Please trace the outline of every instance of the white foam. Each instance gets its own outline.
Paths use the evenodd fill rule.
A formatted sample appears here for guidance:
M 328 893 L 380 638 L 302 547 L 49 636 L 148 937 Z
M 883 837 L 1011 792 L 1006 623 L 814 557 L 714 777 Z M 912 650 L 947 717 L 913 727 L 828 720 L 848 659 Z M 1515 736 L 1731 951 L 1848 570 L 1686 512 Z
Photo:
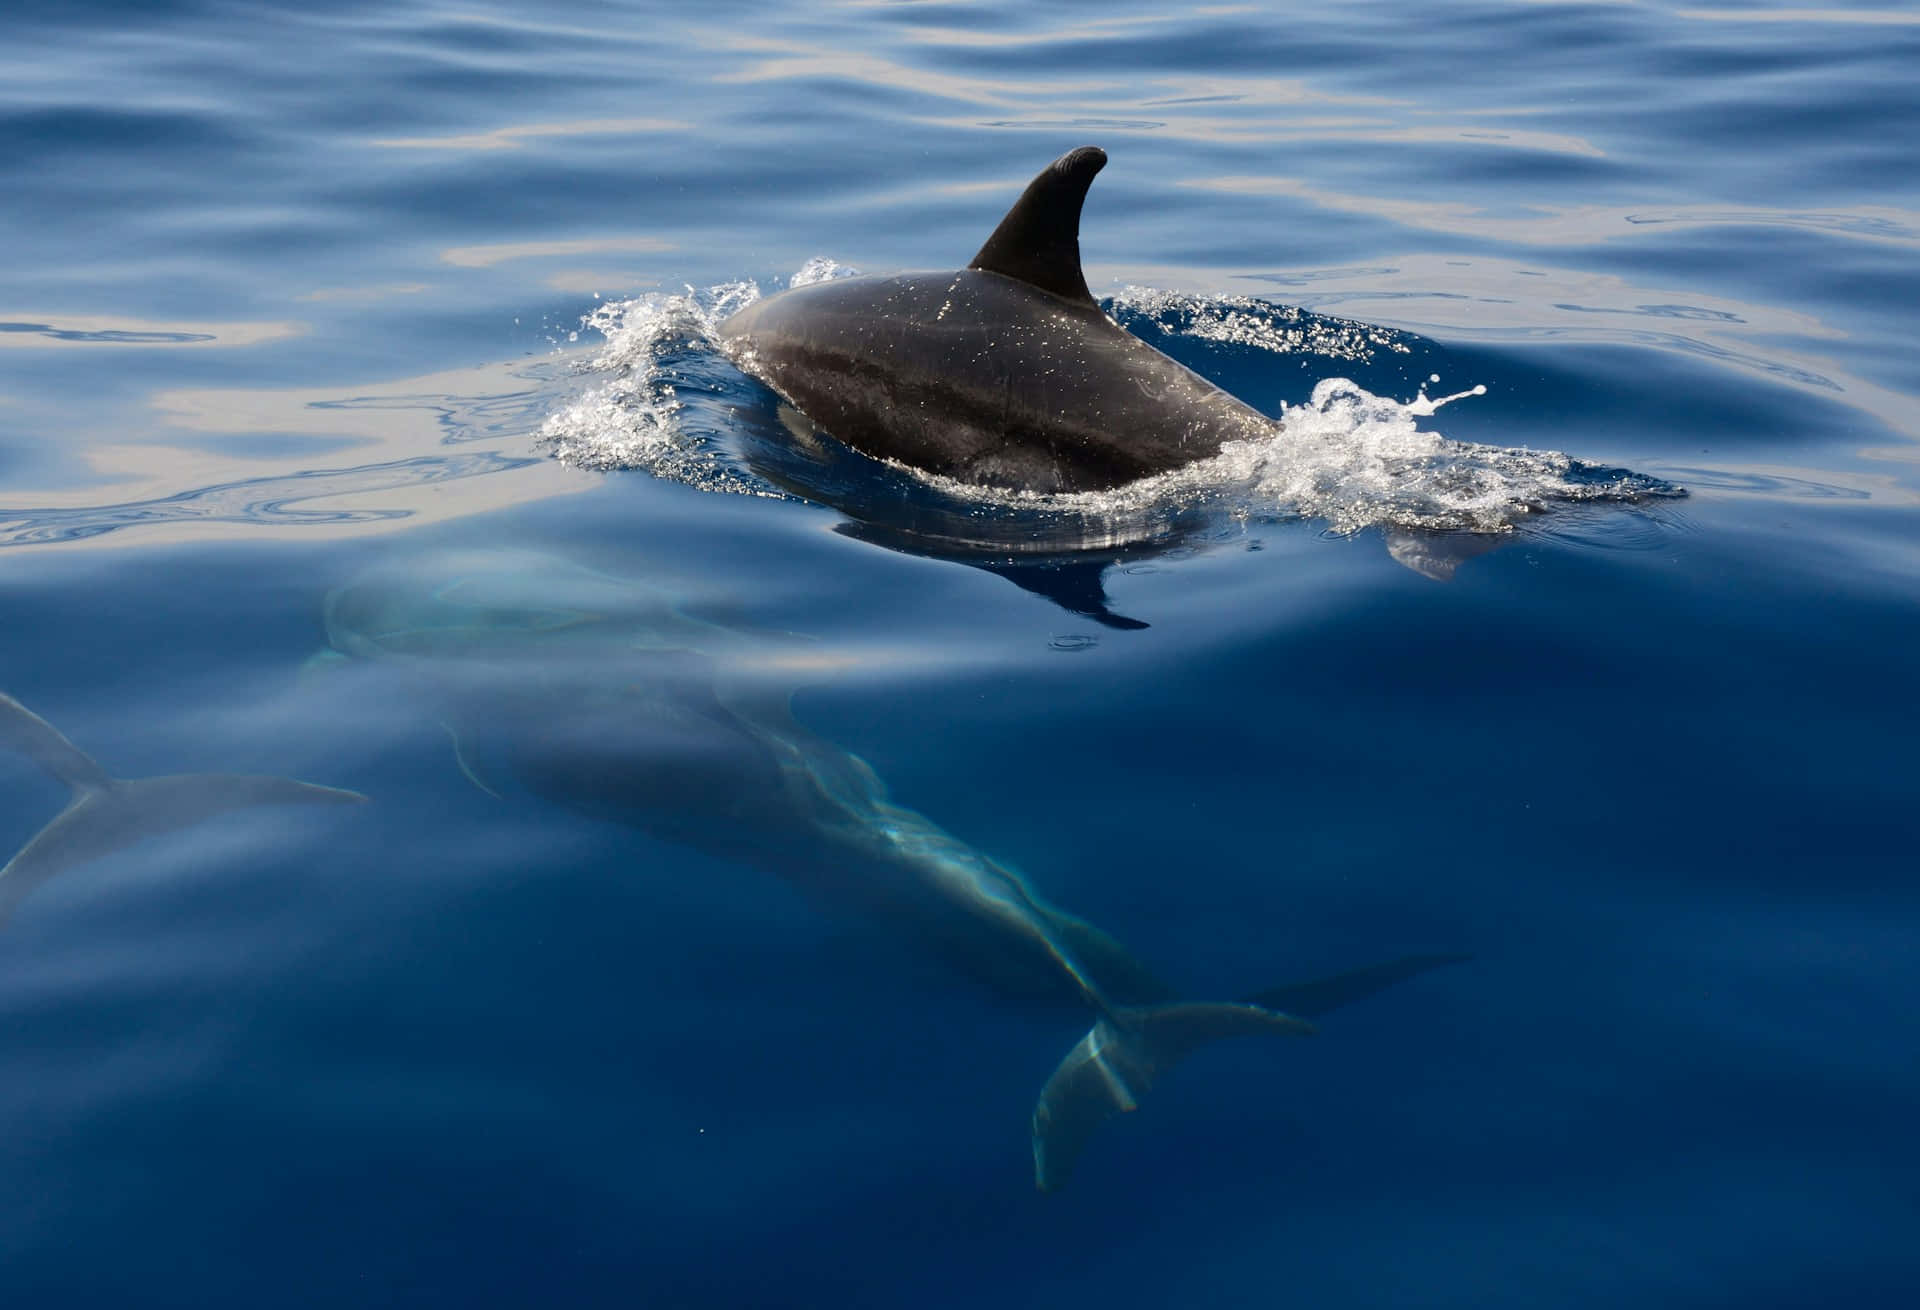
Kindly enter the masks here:
M 1484 393 L 1484 386 L 1434 401 L 1422 393 L 1408 404 L 1376 396 L 1343 377 L 1319 381 L 1308 402 L 1285 410 L 1279 432 L 1266 440 L 1229 443 L 1214 460 L 1220 474 L 1252 489 L 1254 501 L 1292 507 L 1298 514 L 1325 519 L 1336 532 L 1350 532 L 1373 526 L 1494 532 L 1507 531 L 1546 500 L 1591 500 L 1593 488 L 1567 479 L 1575 464 L 1566 455 L 1465 443 L 1419 428 L 1415 421 L 1453 400 Z

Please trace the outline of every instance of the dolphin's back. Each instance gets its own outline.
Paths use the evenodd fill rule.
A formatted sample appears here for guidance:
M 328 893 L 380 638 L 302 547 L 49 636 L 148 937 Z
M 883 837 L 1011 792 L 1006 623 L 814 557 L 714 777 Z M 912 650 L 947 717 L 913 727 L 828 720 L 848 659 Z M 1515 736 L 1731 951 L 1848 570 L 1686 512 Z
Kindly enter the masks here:
M 1271 421 L 1120 328 L 1102 312 L 1088 289 L 1081 266 L 1078 232 L 1087 190 L 1107 161 L 1103 150 L 1090 146 L 1067 152 L 1033 179 L 965 270 L 833 280 L 790 289 L 739 311 L 719 329 L 738 361 L 828 432 L 855 449 L 969 483 L 1043 492 L 1104 490 L 1211 456 L 1228 440 L 1272 433 Z
M 799 288 L 759 302 L 730 319 L 721 329 L 743 364 L 829 433 L 857 450 L 967 482 L 1048 492 L 1107 489 L 1214 454 L 1224 441 L 1270 430 L 1271 421 L 1113 323 L 1102 312 L 988 270 L 841 279 Z

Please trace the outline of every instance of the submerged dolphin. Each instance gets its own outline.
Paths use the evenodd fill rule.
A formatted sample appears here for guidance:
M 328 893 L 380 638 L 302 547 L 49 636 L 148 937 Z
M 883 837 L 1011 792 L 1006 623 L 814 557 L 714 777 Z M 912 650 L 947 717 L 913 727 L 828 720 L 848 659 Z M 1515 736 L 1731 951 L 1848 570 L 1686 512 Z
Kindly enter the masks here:
M 228 810 L 257 805 L 289 803 L 352 803 L 366 800 L 360 793 L 272 776 L 217 774 L 186 774 L 127 779 L 112 778 L 61 733 L 8 694 L 0 693 L 0 745 L 19 751 L 73 790 L 72 801 L 0 870 L 0 923 L 38 886 L 59 873 L 142 840 L 189 827 Z
M 787 707 L 795 670 L 833 662 L 797 638 L 779 642 L 710 622 L 662 590 L 545 556 L 490 551 L 430 557 L 377 569 L 328 595 L 325 624 L 334 652 L 406 667 L 445 690 L 463 770 L 490 792 L 480 767 L 489 754 L 474 734 L 491 728 L 524 785 L 561 805 L 778 872 L 810 895 L 860 911 L 996 988 L 1024 998 L 1057 1000 L 1092 1016 L 1091 1027 L 1047 1079 L 1033 1114 L 1032 1145 L 1037 1185 L 1047 1191 L 1063 1184 L 1094 1128 L 1112 1114 L 1134 1109 L 1154 1078 L 1206 1041 L 1243 1034 L 1306 1034 L 1313 1017 L 1456 957 L 1421 956 L 1224 1002 L 1185 1001 L 1099 928 L 1046 901 L 1020 873 L 895 802 L 867 762 L 801 726 Z
M 1043 492 L 1107 489 L 1215 454 L 1225 441 L 1272 434 L 1275 422 L 1119 327 L 1095 303 L 1081 271 L 1078 232 L 1083 200 L 1107 156 L 1092 146 L 1063 155 L 1033 180 L 965 270 L 832 280 L 787 290 L 743 308 L 720 326 L 720 336 L 738 361 L 835 438 L 871 457 L 891 459 L 964 482 Z

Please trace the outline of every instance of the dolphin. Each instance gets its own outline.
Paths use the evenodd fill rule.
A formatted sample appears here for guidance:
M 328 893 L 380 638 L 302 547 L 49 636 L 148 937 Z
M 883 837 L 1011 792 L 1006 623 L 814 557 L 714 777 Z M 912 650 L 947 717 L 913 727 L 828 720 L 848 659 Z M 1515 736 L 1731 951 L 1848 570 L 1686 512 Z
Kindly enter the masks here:
M 1033 1175 L 1042 1191 L 1061 1187 L 1097 1125 L 1135 1107 L 1157 1077 L 1208 1041 L 1239 1035 L 1313 1033 L 1312 1018 L 1460 956 L 1414 956 L 1346 974 L 1218 1002 L 1185 999 L 1102 930 L 1046 899 L 1020 871 L 956 838 L 923 814 L 896 803 L 868 762 L 801 725 L 788 705 L 796 673 L 834 666 L 834 654 L 790 635 L 752 634 L 714 621 L 664 589 L 537 553 L 448 552 L 379 566 L 328 594 L 324 621 L 333 652 L 411 672 L 446 694 L 437 702 L 452 715 L 460 766 L 478 786 L 499 795 L 480 763 L 503 753 L 524 788 L 563 807 L 776 872 L 814 899 L 858 912 L 1007 995 L 1073 1008 L 1092 1022 L 1043 1085 L 1032 1118 Z M 487 751 L 477 735 L 490 730 L 501 750 Z
M 340 804 L 366 801 L 361 793 L 273 776 L 222 774 L 184 774 L 125 779 L 112 777 L 50 724 L 5 692 L 0 692 L 0 744 L 24 755 L 72 790 L 72 801 L 0 869 L 0 924 L 33 891 L 55 875 L 144 839 L 190 827 L 223 812 L 248 806 L 294 803 Z
M 790 289 L 742 308 L 719 326 L 721 341 L 738 363 L 841 442 L 863 453 L 968 483 L 1047 493 L 1105 490 L 1211 456 L 1227 441 L 1271 435 L 1277 423 L 1121 328 L 1098 307 L 1085 282 L 1079 254 L 1079 221 L 1088 187 L 1106 162 L 1104 151 L 1088 145 L 1064 154 L 1034 178 L 965 270 L 829 280 Z

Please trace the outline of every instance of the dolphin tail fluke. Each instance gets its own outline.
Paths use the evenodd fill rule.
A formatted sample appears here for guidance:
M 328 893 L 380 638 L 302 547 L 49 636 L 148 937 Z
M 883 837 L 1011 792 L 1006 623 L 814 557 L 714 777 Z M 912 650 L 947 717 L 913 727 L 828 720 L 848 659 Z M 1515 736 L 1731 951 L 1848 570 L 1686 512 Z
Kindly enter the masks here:
M 114 779 L 56 729 L 6 693 L 0 691 L 0 746 L 18 751 L 73 789 L 73 801 L 0 868 L 0 923 L 35 888 L 60 872 L 147 838 L 183 829 L 226 811 L 260 805 L 357 803 L 367 800 L 361 793 L 273 776 L 222 774 L 189 774 L 130 779 Z
M 38 886 L 64 871 L 151 837 L 178 831 L 227 811 L 264 805 L 361 803 L 367 799 L 362 793 L 272 776 L 220 774 L 185 774 L 122 780 L 103 775 L 76 787 L 75 799 L 0 869 L 0 924 Z
M 1178 1003 L 1139 1007 L 1117 1007 L 1101 1017 L 1055 1069 L 1042 1091 L 1033 1116 L 1033 1147 L 1036 1183 L 1043 1192 L 1063 1187 L 1094 1130 L 1114 1114 L 1133 1111 L 1157 1077 L 1198 1047 L 1222 1038 L 1259 1034 L 1311 1035 L 1314 1025 L 1289 1014 L 1253 1003 Z
M 77 748 L 60 732 L 8 694 L 0 691 L 0 744 L 26 756 L 48 773 L 76 790 L 109 785 L 111 780 L 93 759 Z

